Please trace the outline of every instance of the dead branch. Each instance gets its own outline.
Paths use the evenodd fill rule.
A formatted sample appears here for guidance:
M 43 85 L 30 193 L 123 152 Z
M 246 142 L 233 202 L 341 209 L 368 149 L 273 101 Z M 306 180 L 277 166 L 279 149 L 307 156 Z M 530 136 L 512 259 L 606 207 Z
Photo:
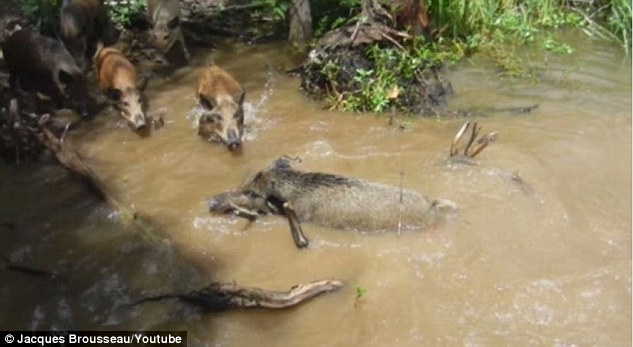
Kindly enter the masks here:
M 214 283 L 200 290 L 194 291 L 187 294 L 172 294 L 150 297 L 142 299 L 134 303 L 134 305 L 146 302 L 160 301 L 167 299 L 176 298 L 180 300 L 197 306 L 207 311 L 221 311 L 233 308 L 257 308 L 280 309 L 294 306 L 317 296 L 321 294 L 331 292 L 340 288 L 343 286 L 342 282 L 334 280 L 324 280 L 320 281 L 297 285 L 291 288 L 287 291 L 270 291 L 254 287 L 241 287 L 234 283 Z
M 58 272 L 53 270 L 46 270 L 33 268 L 28 266 L 20 265 L 14 263 L 10 261 L 7 257 L 3 257 L 7 271 L 17 272 L 31 276 L 44 278 L 49 279 L 55 279 L 60 277 L 62 275 Z
M 463 150 L 459 149 L 459 143 L 462 138 L 471 125 L 469 121 L 466 121 L 456 134 L 451 144 L 449 155 L 450 158 L 473 158 L 483 151 L 488 145 L 496 140 L 499 131 L 493 131 L 484 135 L 478 139 L 477 138 L 481 129 L 476 122 L 473 125 L 469 139 Z

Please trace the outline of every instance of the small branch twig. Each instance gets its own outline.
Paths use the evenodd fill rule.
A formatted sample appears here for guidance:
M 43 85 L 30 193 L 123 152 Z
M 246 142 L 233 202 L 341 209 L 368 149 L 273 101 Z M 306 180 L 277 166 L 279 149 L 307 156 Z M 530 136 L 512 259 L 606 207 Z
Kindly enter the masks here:
M 455 136 L 451 144 L 449 151 L 449 157 L 452 158 L 460 157 L 465 158 L 473 158 L 483 151 L 489 144 L 495 141 L 498 135 L 498 131 L 493 131 L 484 135 L 478 139 L 477 138 L 482 127 L 475 122 L 472 128 L 469 140 L 463 150 L 463 153 L 460 155 L 459 143 L 470 126 L 470 122 L 466 121 L 458 131 Z

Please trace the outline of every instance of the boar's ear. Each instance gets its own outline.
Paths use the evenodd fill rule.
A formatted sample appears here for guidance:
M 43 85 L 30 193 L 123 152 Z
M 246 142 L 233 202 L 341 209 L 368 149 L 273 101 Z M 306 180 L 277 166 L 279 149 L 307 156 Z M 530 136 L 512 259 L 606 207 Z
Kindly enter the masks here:
M 172 30 L 179 26 L 180 25 L 180 21 L 178 16 L 177 16 L 171 20 L 167 23 L 167 28 L 171 30 Z
M 198 96 L 201 106 L 205 108 L 206 109 L 211 110 L 216 106 L 216 102 L 214 98 L 205 96 L 206 95 L 199 94 Z
M 93 61 L 96 60 L 99 55 L 101 51 L 104 47 L 104 45 L 103 41 L 99 40 L 96 47 L 95 54 L 93 56 Z
M 58 73 L 59 74 L 58 77 L 59 81 L 67 85 L 71 83 L 72 83 L 73 79 L 74 79 L 72 74 L 66 71 L 60 69 Z
M 122 94 L 121 90 L 114 88 L 109 88 L 105 90 L 104 93 L 107 97 L 113 100 L 119 100 Z
M 143 75 L 140 79 L 137 84 L 137 89 L 140 91 L 144 91 L 147 86 L 149 80 L 149 76 L 147 75 Z
M 245 96 L 245 92 L 243 90 L 239 95 L 237 101 L 238 99 L 238 105 L 242 105 L 244 101 Z
M 270 164 L 269 167 L 270 170 L 277 169 L 291 169 L 291 165 L 290 164 L 292 159 L 286 156 L 279 158 Z

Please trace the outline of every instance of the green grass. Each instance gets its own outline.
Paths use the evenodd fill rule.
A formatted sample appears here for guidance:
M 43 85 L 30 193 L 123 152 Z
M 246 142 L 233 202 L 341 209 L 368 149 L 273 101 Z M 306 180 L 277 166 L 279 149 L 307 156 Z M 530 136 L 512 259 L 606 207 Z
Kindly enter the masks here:
M 610 1 L 603 1 L 606 3 L 596 9 L 592 8 L 586 9 L 582 11 L 583 19 L 586 24 L 585 28 L 585 32 L 591 36 L 612 41 L 618 43 L 629 55 L 631 52 L 631 45 L 632 41 L 631 34 L 632 20 L 631 22 L 632 12 L 631 0 L 612 0 Z
M 54 33 L 56 30 L 55 26 L 59 18 L 59 10 L 62 0 L 24 0 L 21 4 L 22 11 L 26 18 L 32 22 L 40 32 L 49 33 Z
M 130 25 L 134 18 L 141 16 L 145 13 L 146 9 L 146 0 L 128 0 L 124 2 L 120 0 L 109 0 L 105 2 L 106 8 L 113 22 L 123 27 Z
M 429 15 L 434 26 L 438 32 L 440 38 L 454 43 L 456 47 L 466 55 L 476 52 L 488 53 L 504 75 L 515 77 L 525 76 L 529 74 L 520 58 L 511 53 L 519 46 L 540 42 L 540 48 L 546 51 L 559 54 L 567 54 L 573 51 L 571 47 L 563 42 L 559 42 L 549 33 L 544 37 L 539 36 L 540 29 L 554 30 L 566 27 L 577 27 L 583 25 L 583 16 L 577 11 L 564 5 L 562 0 L 429 0 L 428 5 Z
M 628 53 L 631 48 L 631 0 L 600 0 L 589 2 L 557 0 L 428 0 L 427 5 L 431 22 L 442 37 L 460 43 L 466 50 L 486 50 L 492 46 L 507 45 L 517 46 L 534 42 L 540 29 L 557 29 L 567 27 L 583 27 L 588 34 L 617 42 Z M 544 48 L 550 51 L 562 53 L 568 53 L 572 50 L 563 43 L 556 42 L 550 35 Z

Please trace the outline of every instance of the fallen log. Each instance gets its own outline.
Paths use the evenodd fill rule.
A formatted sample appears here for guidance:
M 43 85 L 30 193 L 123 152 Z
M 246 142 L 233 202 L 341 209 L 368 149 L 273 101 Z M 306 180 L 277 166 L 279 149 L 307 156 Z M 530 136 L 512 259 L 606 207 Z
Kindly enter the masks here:
M 168 299 L 178 299 L 182 301 L 199 307 L 205 311 L 217 312 L 233 308 L 258 308 L 279 309 L 288 308 L 294 306 L 321 294 L 337 290 L 343 286 L 342 282 L 334 280 L 324 280 L 320 281 L 294 286 L 287 291 L 269 291 L 258 288 L 250 287 L 241 287 L 234 283 L 214 283 L 204 288 L 185 294 L 171 294 L 148 297 L 137 301 L 132 305 L 137 305 L 142 303 L 160 301 Z

